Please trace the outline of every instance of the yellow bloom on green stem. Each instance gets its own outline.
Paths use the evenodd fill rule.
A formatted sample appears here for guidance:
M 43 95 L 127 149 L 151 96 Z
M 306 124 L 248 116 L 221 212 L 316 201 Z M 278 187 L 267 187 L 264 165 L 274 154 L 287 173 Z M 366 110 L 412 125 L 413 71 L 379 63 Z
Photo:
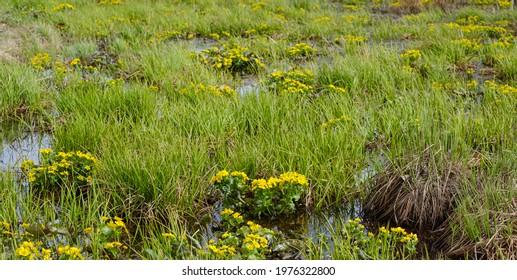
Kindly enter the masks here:
M 254 180 L 253 180 L 251 185 L 252 187 L 252 191 L 256 190 L 257 188 L 260 189 L 269 189 L 270 187 L 265 179 L 256 179 Z
M 224 170 L 220 170 L 216 175 L 211 178 L 210 183 L 212 184 L 217 183 L 221 183 L 224 179 L 226 177 L 230 175 L 228 171 Z
M 170 233 L 162 233 L 163 238 L 164 237 L 167 237 L 175 239 L 176 237 L 174 234 Z
M 49 249 L 42 248 L 41 250 L 43 258 L 43 260 L 52 260 L 51 253 L 52 251 Z
M 226 215 L 224 214 L 228 215 L 231 215 L 235 213 L 233 210 L 226 208 L 221 212 L 221 215 Z

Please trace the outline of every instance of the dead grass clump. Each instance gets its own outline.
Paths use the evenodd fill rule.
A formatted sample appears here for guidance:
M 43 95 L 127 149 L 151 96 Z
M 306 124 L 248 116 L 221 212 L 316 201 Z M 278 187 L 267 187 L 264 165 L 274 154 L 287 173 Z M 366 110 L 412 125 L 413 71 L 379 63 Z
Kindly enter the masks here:
M 364 211 L 367 216 L 382 221 L 388 221 L 398 225 L 421 230 L 435 229 L 445 221 L 453 209 L 455 195 L 458 193 L 460 184 L 464 177 L 464 172 L 460 166 L 445 158 L 438 164 L 435 158 L 426 151 L 424 156 L 417 157 L 401 168 L 393 164 L 388 166 L 384 172 L 379 172 L 374 178 L 374 184 L 364 206 Z

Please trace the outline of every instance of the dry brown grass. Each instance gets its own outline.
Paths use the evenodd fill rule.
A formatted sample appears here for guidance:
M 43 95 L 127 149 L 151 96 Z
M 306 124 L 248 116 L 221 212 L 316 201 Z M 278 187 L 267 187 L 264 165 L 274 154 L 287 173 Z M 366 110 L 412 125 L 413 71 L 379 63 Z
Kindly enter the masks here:
M 416 229 L 436 229 L 445 221 L 453 209 L 455 196 L 459 190 L 460 182 L 464 179 L 465 172 L 460 166 L 447 159 L 442 159 L 438 166 L 436 159 L 426 151 L 423 156 L 416 157 L 407 164 L 401 168 L 394 165 L 387 166 L 384 172 L 378 173 L 375 177 L 371 193 L 367 198 L 364 207 L 365 214 L 378 220 L 391 222 L 398 225 Z

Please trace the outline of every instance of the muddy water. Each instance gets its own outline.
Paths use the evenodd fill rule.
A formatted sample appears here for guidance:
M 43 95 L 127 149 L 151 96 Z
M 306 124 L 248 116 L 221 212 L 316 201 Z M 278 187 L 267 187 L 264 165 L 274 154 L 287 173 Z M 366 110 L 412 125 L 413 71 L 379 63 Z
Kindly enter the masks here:
M 0 128 L 1 133 L 0 134 L 0 169 L 5 171 L 9 169 L 15 169 L 25 160 L 32 160 L 38 165 L 38 153 L 39 149 L 51 147 L 51 136 L 47 134 L 42 134 L 37 132 L 25 131 L 16 131 L 18 130 Z

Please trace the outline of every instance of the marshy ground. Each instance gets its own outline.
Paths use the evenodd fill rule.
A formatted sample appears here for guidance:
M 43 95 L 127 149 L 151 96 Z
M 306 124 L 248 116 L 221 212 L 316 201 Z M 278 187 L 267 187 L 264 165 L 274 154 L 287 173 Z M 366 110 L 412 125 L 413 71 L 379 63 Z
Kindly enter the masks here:
M 25 1 L 5 0 L 0 10 L 0 259 L 517 259 L 517 12 L 510 1 L 460 1 L 262 0 L 173 1 L 163 0 L 37 0 Z

